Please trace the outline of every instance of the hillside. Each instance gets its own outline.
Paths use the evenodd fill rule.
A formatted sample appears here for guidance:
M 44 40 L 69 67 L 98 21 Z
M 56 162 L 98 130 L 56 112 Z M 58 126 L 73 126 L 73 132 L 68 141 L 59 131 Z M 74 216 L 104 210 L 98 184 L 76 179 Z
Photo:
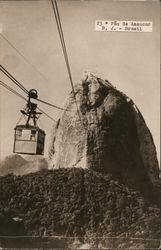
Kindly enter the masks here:
M 48 167 L 48 163 L 46 159 L 41 156 L 28 156 L 24 158 L 22 156 L 15 154 L 5 157 L 5 159 L 1 162 L 0 163 L 0 175 L 6 175 L 12 173 L 16 175 L 23 175 L 38 171 L 45 168 L 46 170 Z
M 92 170 L 75 168 L 69 169 L 43 170 L 39 172 L 30 174 L 23 176 L 19 176 L 9 175 L 4 177 L 0 177 L 0 202 L 1 206 L 0 217 L 0 235 L 23 235 L 42 236 L 59 235 L 61 236 L 79 238 L 79 244 L 87 243 L 92 246 L 96 246 L 101 249 L 101 246 L 119 247 L 121 249 L 133 247 L 133 249 L 140 247 L 144 249 L 149 247 L 154 248 L 159 246 L 160 230 L 160 211 L 155 204 L 150 204 L 144 199 L 140 193 L 129 189 L 125 185 L 121 184 L 110 175 L 103 175 Z M 20 221 L 21 231 L 16 231 L 12 217 L 18 217 Z M 73 239 L 69 244 L 75 244 Z M 131 240 L 131 237 L 137 239 Z M 114 237 L 122 237 L 120 238 L 112 238 Z M 146 239 L 153 239 L 150 241 Z

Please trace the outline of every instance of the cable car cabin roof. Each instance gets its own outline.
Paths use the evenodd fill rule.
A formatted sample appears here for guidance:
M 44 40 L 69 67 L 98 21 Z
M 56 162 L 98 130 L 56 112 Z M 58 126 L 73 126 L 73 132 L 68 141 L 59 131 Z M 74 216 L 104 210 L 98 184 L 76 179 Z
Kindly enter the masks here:
M 26 125 L 18 125 L 13 129 L 18 130 L 18 129 L 23 130 L 32 130 L 39 131 L 45 135 L 46 135 L 45 132 L 46 131 L 44 131 L 38 127 L 36 126 L 29 125 L 29 127 L 26 127 Z

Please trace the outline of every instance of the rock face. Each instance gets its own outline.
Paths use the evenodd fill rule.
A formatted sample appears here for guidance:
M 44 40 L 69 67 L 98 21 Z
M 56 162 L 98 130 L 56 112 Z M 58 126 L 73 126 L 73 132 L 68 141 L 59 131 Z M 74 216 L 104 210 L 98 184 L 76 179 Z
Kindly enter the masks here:
M 75 86 L 75 98 L 71 92 L 66 105 L 66 109 L 60 118 L 53 130 L 52 141 L 49 151 L 50 161 L 50 168 L 65 168 L 78 167 L 91 169 L 105 174 L 109 173 L 126 185 L 142 190 L 153 188 L 157 185 L 159 178 L 159 170 L 155 146 L 150 132 L 140 112 L 131 99 L 119 91 L 108 82 L 89 74 L 85 79 Z M 76 99 L 79 112 L 77 110 L 75 99 Z M 149 190 L 146 191 L 148 196 Z

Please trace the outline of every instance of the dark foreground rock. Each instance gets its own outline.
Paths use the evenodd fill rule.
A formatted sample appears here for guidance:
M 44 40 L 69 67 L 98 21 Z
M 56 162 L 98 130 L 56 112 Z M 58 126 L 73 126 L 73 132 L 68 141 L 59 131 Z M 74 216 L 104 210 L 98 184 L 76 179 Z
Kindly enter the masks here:
M 39 172 L 23 176 L 19 176 L 9 175 L 4 177 L 0 177 L 0 220 L 4 222 L 0 224 L 0 235 L 9 235 L 48 236 L 47 240 L 48 246 L 53 247 L 52 241 L 49 236 L 55 236 L 66 237 L 66 244 L 70 247 L 83 245 L 101 249 L 107 247 L 123 249 L 133 247 L 133 249 L 142 248 L 155 248 L 159 246 L 160 230 L 160 209 L 155 205 L 146 201 L 140 193 L 130 189 L 122 184 L 111 175 L 104 175 L 92 170 L 77 168 L 71 168 L 69 169 L 43 170 Z M 13 220 L 20 223 L 21 230 L 16 229 L 18 224 L 14 225 Z M 12 247 L 16 246 L 16 242 L 12 241 Z
M 53 130 L 51 146 L 49 152 L 51 163 L 51 168 L 67 168 L 76 167 L 87 168 L 105 174 L 111 174 L 120 180 L 120 182 L 131 188 L 134 188 L 140 191 L 148 198 L 156 199 L 156 190 L 159 180 L 159 170 L 155 147 L 152 136 L 139 110 L 130 98 L 129 98 L 115 88 L 107 81 L 105 81 L 92 75 L 88 75 L 85 79 L 75 86 L 76 97 L 79 111 L 79 116 L 77 111 L 75 99 L 72 92 L 70 95 L 65 108 L 66 108 Z

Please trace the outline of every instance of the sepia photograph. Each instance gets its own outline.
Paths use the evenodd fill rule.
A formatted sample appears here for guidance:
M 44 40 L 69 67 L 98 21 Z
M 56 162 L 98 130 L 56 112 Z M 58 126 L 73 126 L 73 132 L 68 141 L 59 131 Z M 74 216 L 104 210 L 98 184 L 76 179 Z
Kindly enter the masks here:
M 160 167 L 160 0 L 0 0 L 0 249 L 88 249 L 141 250 L 161 248 L 160 187 L 161 172 Z

